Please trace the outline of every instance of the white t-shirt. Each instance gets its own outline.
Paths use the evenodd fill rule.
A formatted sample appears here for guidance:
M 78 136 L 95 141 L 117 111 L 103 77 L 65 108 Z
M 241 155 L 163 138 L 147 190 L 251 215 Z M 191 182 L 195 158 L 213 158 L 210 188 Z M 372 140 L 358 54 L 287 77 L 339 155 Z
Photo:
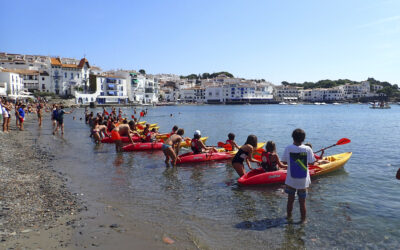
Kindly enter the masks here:
M 304 189 L 308 187 L 311 182 L 309 173 L 308 168 L 308 164 L 316 161 L 314 154 L 311 148 L 307 146 L 303 145 L 297 146 L 293 144 L 286 147 L 282 156 L 281 161 L 284 161 L 288 163 L 287 174 L 285 184 L 296 189 Z

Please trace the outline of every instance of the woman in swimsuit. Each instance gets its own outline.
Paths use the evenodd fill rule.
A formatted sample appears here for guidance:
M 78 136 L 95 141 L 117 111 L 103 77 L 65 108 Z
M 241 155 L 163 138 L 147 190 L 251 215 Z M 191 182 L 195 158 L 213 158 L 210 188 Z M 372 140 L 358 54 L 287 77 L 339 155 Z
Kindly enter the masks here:
M 174 167 L 176 165 L 176 161 L 179 159 L 178 154 L 179 154 L 180 144 L 183 140 L 184 128 L 183 130 L 182 128 L 177 130 L 177 133 L 172 135 L 166 140 L 162 146 L 162 149 L 165 156 L 166 157 L 165 162 L 168 166 L 169 161 L 171 158 L 171 163 Z
M 245 160 L 250 170 L 254 169 L 251 166 L 250 162 L 258 162 L 259 164 L 259 161 L 253 158 L 253 152 L 257 146 L 257 137 L 254 135 L 249 135 L 244 145 L 240 147 L 238 151 L 232 160 L 232 165 L 234 169 L 235 169 L 239 176 L 243 176 L 245 173 L 244 162 Z

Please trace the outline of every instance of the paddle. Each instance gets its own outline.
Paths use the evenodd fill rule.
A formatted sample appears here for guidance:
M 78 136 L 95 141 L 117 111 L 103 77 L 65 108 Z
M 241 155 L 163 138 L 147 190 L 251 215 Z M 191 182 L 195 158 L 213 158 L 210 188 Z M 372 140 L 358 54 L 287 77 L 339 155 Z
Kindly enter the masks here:
M 317 151 L 313 153 L 317 153 L 332 147 L 339 145 L 343 145 L 347 144 L 351 142 L 351 140 L 347 138 L 342 138 L 339 140 L 334 144 L 330 146 L 324 148 L 318 151 Z

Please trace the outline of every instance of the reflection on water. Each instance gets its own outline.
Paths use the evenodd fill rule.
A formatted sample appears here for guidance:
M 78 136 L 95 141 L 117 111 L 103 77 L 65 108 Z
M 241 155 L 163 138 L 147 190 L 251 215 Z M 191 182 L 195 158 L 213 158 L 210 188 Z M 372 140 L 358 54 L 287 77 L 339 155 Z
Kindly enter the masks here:
M 237 186 L 237 174 L 228 162 L 197 164 L 166 168 L 162 151 L 144 152 L 116 153 L 113 144 L 94 145 L 89 137 L 88 128 L 82 121 L 66 117 L 64 137 L 51 135 L 51 124 L 45 120 L 43 129 L 33 130 L 38 143 L 56 154 L 56 166 L 73 177 L 74 183 L 83 193 L 89 193 L 93 196 L 103 195 L 102 200 L 118 203 L 130 212 L 125 216 L 132 216 L 131 221 L 145 221 L 159 226 L 161 231 L 173 233 L 179 241 L 194 240 L 204 248 L 219 249 L 248 249 L 277 248 L 289 249 L 296 248 L 363 248 L 367 245 L 373 248 L 396 248 L 400 245 L 399 218 L 400 197 L 396 188 L 400 184 L 393 178 L 400 164 L 395 150 L 400 139 L 400 133 L 394 133 L 393 128 L 399 127 L 400 107 L 374 112 L 364 105 L 319 106 L 300 105 L 293 107 L 281 105 L 256 105 L 236 106 L 223 105 L 219 106 L 184 106 L 149 108 L 148 123 L 158 123 L 161 132 L 168 132 L 175 123 L 186 130 L 185 136 L 191 137 L 195 129 L 200 129 L 204 136 L 209 136 L 207 145 L 216 145 L 218 141 L 226 140 L 229 132 L 235 132 L 237 144 L 243 144 L 249 134 L 257 134 L 259 141 L 274 140 L 277 145 L 277 151 L 280 156 L 285 146 L 291 144 L 291 131 L 300 126 L 307 132 L 307 141 L 311 141 L 316 150 L 333 143 L 343 137 L 351 138 L 352 143 L 329 149 L 325 154 L 331 154 L 352 151 L 353 156 L 343 169 L 313 180 L 307 198 L 308 223 L 304 225 L 289 223 L 285 220 L 287 198 L 282 185 L 255 187 Z M 293 209 L 294 222 L 300 219 L 297 200 Z M 133 109 L 123 108 L 128 117 L 133 113 Z M 371 152 L 376 152 L 378 144 L 379 157 L 371 157 Z M 84 110 L 76 110 L 78 118 Z M 182 149 L 183 154 L 188 149 Z

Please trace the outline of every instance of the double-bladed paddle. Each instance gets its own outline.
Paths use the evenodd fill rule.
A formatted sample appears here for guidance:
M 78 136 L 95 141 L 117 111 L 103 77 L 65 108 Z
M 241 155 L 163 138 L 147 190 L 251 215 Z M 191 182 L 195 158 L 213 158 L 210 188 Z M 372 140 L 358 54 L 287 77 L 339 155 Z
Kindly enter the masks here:
M 334 144 L 330 146 L 324 148 L 318 151 L 317 151 L 313 153 L 317 153 L 332 147 L 339 145 L 343 145 L 347 144 L 351 142 L 351 140 L 347 138 L 342 138 L 339 140 Z

